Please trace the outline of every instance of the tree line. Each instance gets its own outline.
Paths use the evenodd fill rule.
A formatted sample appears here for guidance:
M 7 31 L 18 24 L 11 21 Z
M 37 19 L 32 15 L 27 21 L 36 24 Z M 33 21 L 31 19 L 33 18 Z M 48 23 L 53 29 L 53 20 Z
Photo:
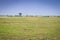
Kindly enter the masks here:
M 13 15 L 15 16 L 11 15 L 0 15 L 1 16 L 13 17 L 22 17 L 22 13 L 18 13 L 18 15 Z M 44 17 L 60 17 L 60 16 L 41 16 Z M 27 18 L 28 16 L 31 17 L 38 17 L 36 16 L 30 15 L 26 15 Z

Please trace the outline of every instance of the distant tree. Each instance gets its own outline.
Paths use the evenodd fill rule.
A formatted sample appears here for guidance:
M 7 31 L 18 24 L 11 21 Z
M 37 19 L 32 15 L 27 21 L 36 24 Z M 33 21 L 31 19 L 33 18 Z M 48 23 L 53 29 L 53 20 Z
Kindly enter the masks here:
M 27 18 L 29 15 L 26 15 Z
M 60 17 L 60 16 L 56 16 L 59 17 Z
M 19 16 L 22 16 L 22 13 L 19 13 Z
M 18 17 L 20 15 L 15 15 L 15 17 Z

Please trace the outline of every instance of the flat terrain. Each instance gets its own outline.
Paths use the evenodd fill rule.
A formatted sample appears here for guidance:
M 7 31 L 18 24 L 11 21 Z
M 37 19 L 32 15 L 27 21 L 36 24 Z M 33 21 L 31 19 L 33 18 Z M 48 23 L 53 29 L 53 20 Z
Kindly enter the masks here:
M 60 17 L 0 17 L 0 40 L 60 40 Z

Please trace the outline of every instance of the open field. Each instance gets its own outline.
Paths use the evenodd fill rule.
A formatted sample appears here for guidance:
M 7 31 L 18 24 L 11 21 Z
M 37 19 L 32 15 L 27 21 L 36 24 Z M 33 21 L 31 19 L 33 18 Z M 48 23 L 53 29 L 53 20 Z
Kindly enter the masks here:
M 0 17 L 0 40 L 60 40 L 60 17 Z

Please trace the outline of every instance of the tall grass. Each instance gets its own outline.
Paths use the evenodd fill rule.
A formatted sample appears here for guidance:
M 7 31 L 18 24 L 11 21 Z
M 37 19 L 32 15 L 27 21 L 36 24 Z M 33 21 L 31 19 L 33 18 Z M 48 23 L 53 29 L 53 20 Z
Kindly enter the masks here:
M 60 40 L 60 18 L 58 17 L 2 17 L 4 18 L 0 18 L 0 40 Z

